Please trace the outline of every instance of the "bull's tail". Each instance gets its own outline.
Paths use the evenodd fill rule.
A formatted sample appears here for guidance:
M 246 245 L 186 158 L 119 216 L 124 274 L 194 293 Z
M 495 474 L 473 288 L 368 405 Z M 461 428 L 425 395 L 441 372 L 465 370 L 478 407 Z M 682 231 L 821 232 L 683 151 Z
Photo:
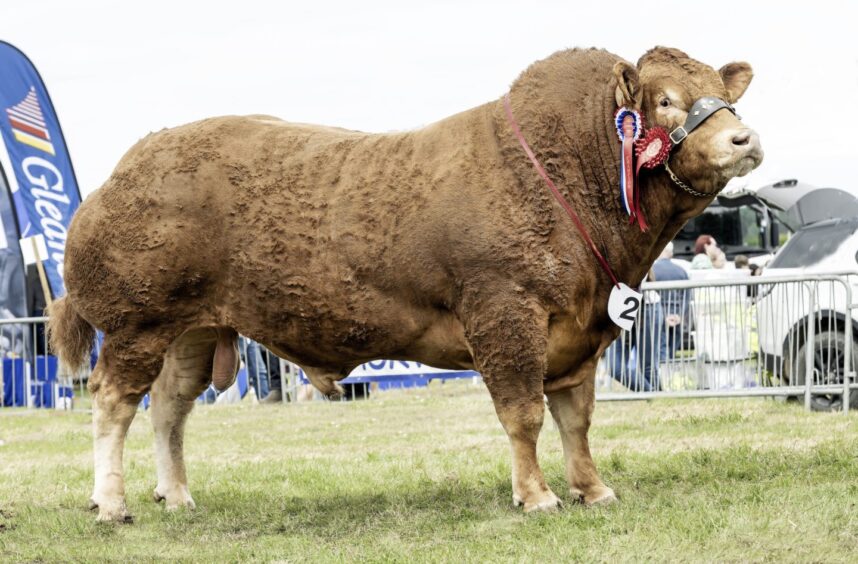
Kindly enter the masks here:
M 53 302 L 48 309 L 49 320 L 47 326 L 47 331 L 51 350 L 58 356 L 62 365 L 72 373 L 76 373 L 88 365 L 95 335 L 95 328 L 82 318 L 67 296 Z

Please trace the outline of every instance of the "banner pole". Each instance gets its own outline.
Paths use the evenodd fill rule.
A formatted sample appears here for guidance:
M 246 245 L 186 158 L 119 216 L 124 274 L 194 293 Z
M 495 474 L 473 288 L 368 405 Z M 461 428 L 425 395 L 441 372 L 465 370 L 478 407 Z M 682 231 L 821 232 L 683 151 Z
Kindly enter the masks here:
M 49 308 L 52 304 L 52 298 L 48 281 L 47 276 L 42 263 L 42 259 L 39 252 L 37 241 L 37 237 L 30 237 L 31 242 L 36 262 L 38 272 L 44 296 L 45 302 Z

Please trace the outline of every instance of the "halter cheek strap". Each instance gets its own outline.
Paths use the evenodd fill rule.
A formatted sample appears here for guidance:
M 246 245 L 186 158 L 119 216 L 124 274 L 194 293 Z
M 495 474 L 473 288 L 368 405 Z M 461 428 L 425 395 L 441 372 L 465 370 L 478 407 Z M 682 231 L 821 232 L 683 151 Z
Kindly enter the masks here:
M 726 109 L 733 113 L 738 119 L 742 119 L 736 113 L 732 105 L 719 98 L 713 97 L 704 97 L 695 101 L 688 113 L 685 123 L 670 132 L 670 139 L 674 145 L 678 145 L 693 131 L 716 112 L 722 109 Z

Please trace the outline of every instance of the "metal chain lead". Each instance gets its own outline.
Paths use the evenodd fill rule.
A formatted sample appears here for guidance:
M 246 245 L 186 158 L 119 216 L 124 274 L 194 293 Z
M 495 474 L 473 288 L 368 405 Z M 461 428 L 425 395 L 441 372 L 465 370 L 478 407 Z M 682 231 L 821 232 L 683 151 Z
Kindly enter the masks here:
M 679 179 L 670 168 L 666 160 L 664 165 L 671 179 L 674 183 L 685 191 L 694 196 L 699 197 L 710 197 L 714 194 L 708 194 L 696 191 L 692 188 Z

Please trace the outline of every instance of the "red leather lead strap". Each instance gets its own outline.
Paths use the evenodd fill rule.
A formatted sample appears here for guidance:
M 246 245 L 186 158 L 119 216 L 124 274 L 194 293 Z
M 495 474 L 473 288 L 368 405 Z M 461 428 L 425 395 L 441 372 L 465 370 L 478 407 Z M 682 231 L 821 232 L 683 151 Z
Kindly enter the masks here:
M 615 286 L 619 287 L 619 282 L 605 258 L 598 250 L 578 216 L 572 207 L 559 191 L 542 166 L 530 148 L 525 139 L 513 116 L 509 99 L 509 93 L 504 96 L 504 105 L 509 123 L 524 151 L 531 161 L 539 174 L 544 179 L 554 196 L 569 216 L 589 246 L 591 251 L 610 278 Z

